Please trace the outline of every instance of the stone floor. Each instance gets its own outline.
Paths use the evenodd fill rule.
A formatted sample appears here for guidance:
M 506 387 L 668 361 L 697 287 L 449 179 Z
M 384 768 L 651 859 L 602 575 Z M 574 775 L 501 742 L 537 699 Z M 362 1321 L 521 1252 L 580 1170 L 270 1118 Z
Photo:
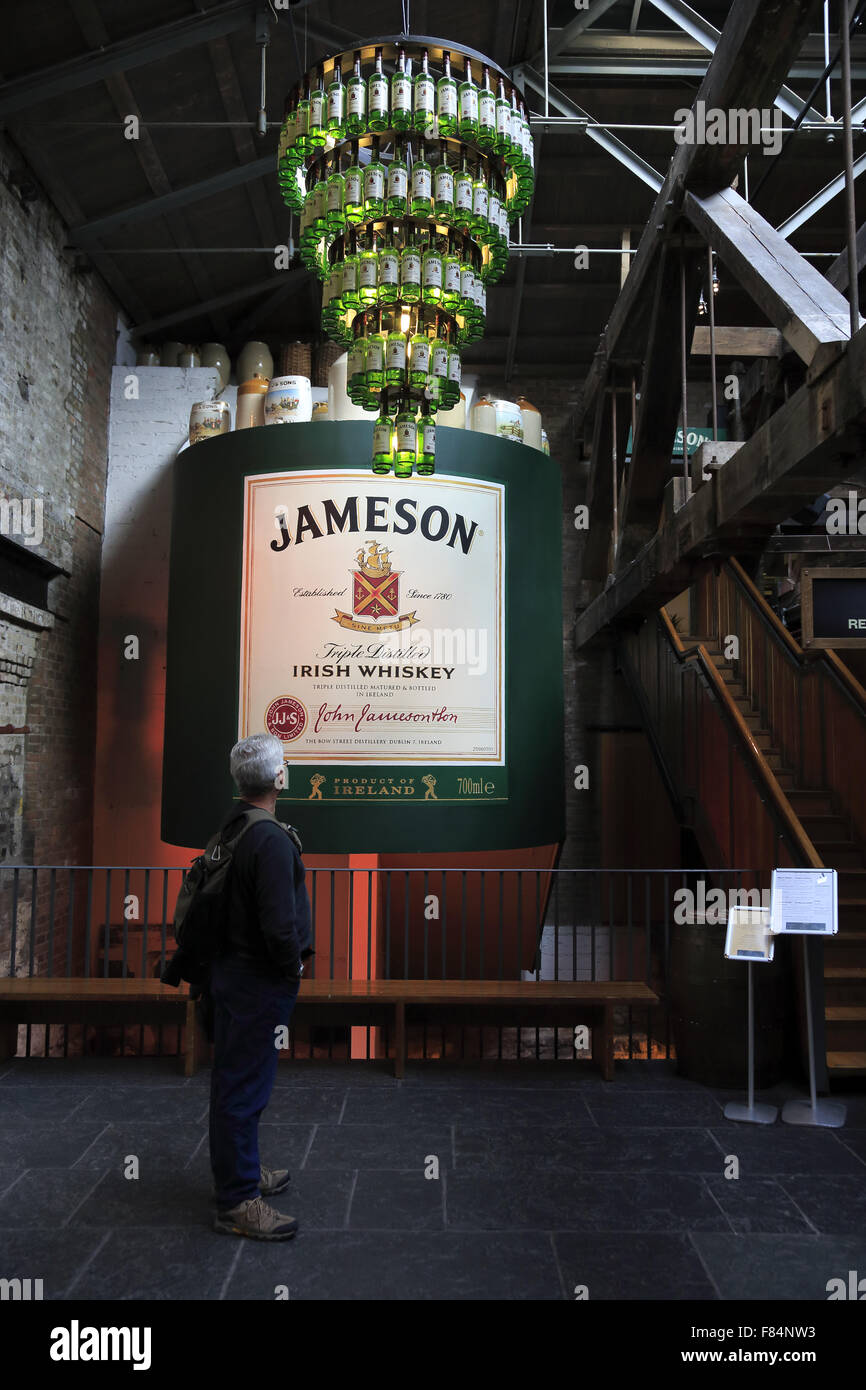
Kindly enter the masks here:
M 866 1093 L 849 1095 L 847 1127 L 834 1131 L 732 1124 L 722 1115 L 725 1100 L 743 1098 L 677 1078 L 670 1063 L 618 1062 L 616 1081 L 604 1084 L 588 1063 L 416 1064 L 399 1083 L 379 1064 L 284 1063 L 261 1129 L 263 1160 L 292 1170 L 293 1185 L 276 1203 L 302 1223 L 294 1242 L 272 1245 L 213 1233 L 206 1131 L 209 1071 L 185 1081 L 173 1060 L 21 1060 L 0 1064 L 0 1278 L 43 1278 L 45 1299 L 274 1299 L 276 1286 L 285 1285 L 290 1299 L 570 1299 L 585 1285 L 590 1299 L 826 1299 L 827 1280 L 866 1270 Z M 781 1104 L 795 1090 L 782 1086 L 761 1098 Z M 129 1155 L 139 1159 L 138 1179 L 123 1176 Z M 740 1177 L 725 1177 L 734 1158 Z

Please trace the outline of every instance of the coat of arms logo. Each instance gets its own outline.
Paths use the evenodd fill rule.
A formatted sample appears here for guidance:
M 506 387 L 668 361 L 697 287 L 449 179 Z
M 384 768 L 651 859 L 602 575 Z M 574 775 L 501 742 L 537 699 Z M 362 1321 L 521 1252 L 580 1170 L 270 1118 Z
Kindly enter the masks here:
M 390 558 L 391 551 L 373 540 L 364 544 L 355 554 L 356 568 L 352 570 L 353 592 L 353 616 L 336 610 L 333 618 L 340 626 L 358 631 L 373 632 L 396 631 L 410 626 L 419 621 L 415 613 L 399 614 L 399 581 L 401 572 L 392 570 Z

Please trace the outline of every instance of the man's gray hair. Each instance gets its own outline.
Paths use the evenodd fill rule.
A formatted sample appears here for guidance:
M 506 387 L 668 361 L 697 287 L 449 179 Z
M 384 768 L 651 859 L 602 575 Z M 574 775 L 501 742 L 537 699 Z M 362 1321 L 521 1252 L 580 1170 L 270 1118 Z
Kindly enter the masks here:
M 283 764 L 283 743 L 271 734 L 260 733 L 249 736 L 235 744 L 230 754 L 230 772 L 242 797 L 263 795 L 274 788 L 274 782 Z

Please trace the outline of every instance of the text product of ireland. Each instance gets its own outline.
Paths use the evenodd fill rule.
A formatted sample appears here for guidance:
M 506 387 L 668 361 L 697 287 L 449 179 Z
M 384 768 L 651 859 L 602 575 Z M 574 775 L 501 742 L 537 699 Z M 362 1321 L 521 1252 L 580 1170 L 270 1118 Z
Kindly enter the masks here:
M 313 471 L 247 477 L 245 490 L 239 736 L 266 729 L 281 738 L 291 763 L 501 767 L 504 763 L 504 486 L 449 475 L 420 481 L 370 477 L 368 470 Z

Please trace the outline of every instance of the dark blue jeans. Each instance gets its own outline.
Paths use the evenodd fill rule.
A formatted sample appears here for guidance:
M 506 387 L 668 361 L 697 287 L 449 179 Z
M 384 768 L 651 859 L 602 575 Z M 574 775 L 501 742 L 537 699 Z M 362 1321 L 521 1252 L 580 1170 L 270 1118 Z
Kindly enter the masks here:
M 210 1102 L 210 1155 L 219 1210 L 227 1210 L 259 1194 L 260 1166 L 257 1125 L 273 1090 L 278 1059 L 275 1031 L 279 1025 L 288 1026 L 299 988 L 298 981 L 280 980 L 243 962 L 229 959 L 215 962 L 210 980 L 214 1012 L 214 1055 Z

